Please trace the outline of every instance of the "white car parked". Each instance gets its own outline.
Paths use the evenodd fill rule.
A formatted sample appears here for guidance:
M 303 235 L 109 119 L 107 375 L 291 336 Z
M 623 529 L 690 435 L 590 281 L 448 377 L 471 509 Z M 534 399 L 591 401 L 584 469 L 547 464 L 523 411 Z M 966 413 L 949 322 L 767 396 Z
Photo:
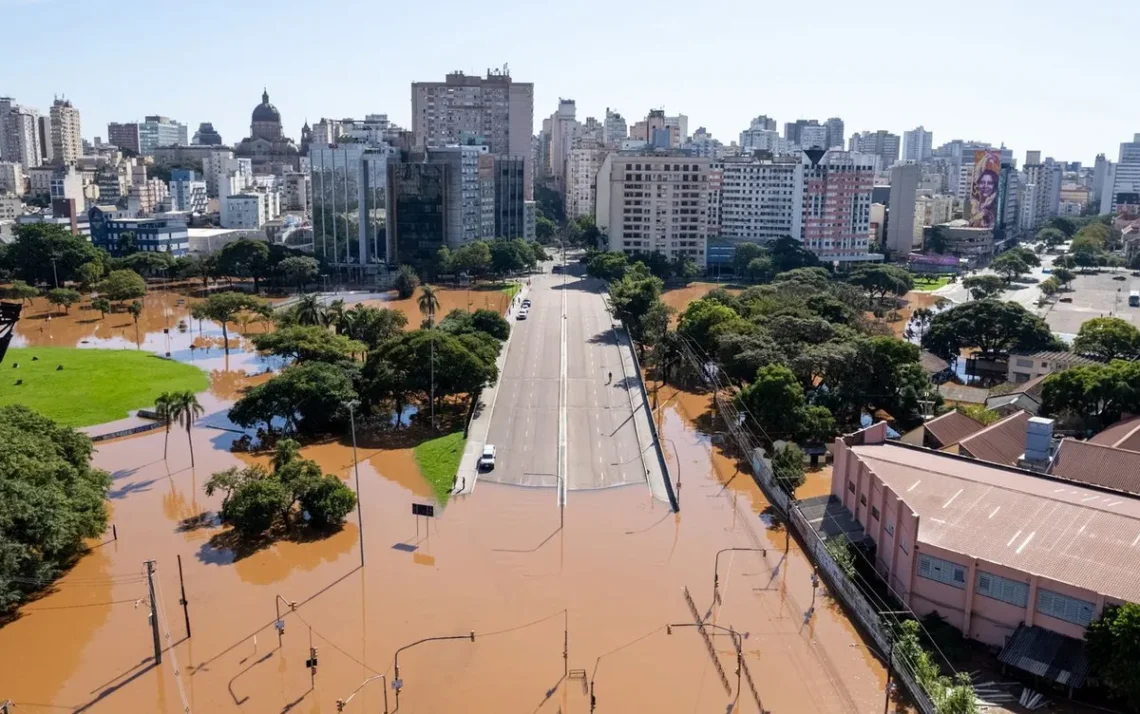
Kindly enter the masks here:
M 493 470 L 495 466 L 496 450 L 495 446 L 490 444 L 486 444 L 483 449 L 482 454 L 478 462 L 478 470 Z

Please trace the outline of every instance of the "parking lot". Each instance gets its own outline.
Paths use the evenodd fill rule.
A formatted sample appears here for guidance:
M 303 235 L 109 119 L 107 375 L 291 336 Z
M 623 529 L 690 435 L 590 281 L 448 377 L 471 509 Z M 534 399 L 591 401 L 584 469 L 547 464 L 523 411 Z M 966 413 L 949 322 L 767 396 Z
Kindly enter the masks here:
M 1140 328 L 1140 308 L 1129 308 L 1128 303 L 1129 291 L 1140 290 L 1140 277 L 1135 277 L 1128 271 L 1113 272 L 1107 271 L 1098 274 L 1078 274 L 1072 285 L 1072 291 L 1059 294 L 1056 298 L 1071 298 L 1072 303 L 1056 301 L 1036 311 L 1046 319 L 1051 330 L 1071 340 L 1078 331 L 1082 323 L 1093 318 L 1112 315 L 1124 319 Z

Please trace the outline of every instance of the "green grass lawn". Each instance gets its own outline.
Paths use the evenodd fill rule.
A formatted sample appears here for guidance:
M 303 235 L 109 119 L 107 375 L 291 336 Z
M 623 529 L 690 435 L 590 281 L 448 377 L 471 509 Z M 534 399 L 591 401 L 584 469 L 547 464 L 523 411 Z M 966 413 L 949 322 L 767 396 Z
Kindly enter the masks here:
M 449 497 L 465 446 L 465 438 L 462 430 L 423 442 L 414 448 L 414 457 L 423 475 L 431 485 L 440 504 L 446 504 Z
M 161 358 L 149 353 L 139 351 L 43 347 L 10 349 L 0 365 L 0 405 L 22 404 L 37 410 L 65 425 L 76 427 L 93 425 L 126 418 L 130 410 L 152 406 L 156 397 L 167 391 L 204 391 L 208 386 L 208 375 L 197 367 Z M 64 370 L 56 371 L 61 364 Z
M 936 290 L 950 283 L 951 277 L 946 275 L 935 277 L 924 277 L 914 276 L 914 289 L 917 291 L 925 291 L 927 292 Z
M 501 292 L 505 293 L 508 297 L 508 299 L 512 299 L 521 289 L 521 284 L 517 282 L 512 282 L 501 288 Z

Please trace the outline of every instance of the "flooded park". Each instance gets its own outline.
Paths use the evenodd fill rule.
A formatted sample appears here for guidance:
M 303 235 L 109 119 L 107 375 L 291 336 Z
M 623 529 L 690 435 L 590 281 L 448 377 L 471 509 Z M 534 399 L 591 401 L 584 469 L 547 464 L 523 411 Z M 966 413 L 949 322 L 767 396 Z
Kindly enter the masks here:
M 196 465 L 192 468 L 186 434 L 171 439 L 165 460 L 163 430 L 97 443 L 94 464 L 112 474 L 109 529 L 67 573 L 0 628 L 0 700 L 10 698 L 16 712 L 339 712 L 395 712 L 677 712 L 734 711 L 783 713 L 879 711 L 883 707 L 885 668 L 822 585 L 814 590 L 811 565 L 780 525 L 752 477 L 703 430 L 711 397 L 661 385 L 656 418 L 681 507 L 676 514 L 641 485 L 571 492 L 561 514 L 554 490 L 479 483 L 474 492 L 435 506 L 434 517 L 413 516 L 412 506 L 434 502 L 409 445 L 363 429 L 357 436 L 361 519 L 354 514 L 340 531 L 321 540 L 285 539 L 257 548 L 236 548 L 216 516 L 222 497 L 207 498 L 202 487 L 212 473 L 265 457 L 230 451 L 241 434 L 224 416 L 241 391 L 282 367 L 279 361 L 257 354 L 242 336 L 270 328 L 269 323 L 230 324 L 230 354 L 223 351 L 221 325 L 190 319 L 188 297 L 151 293 L 140 318 L 76 308 L 47 320 L 47 305 L 27 307 L 13 345 L 145 350 L 198 366 L 210 375 L 210 390 L 199 397 L 207 412 L 191 429 Z M 346 438 L 305 445 L 302 453 L 355 487 L 353 444 Z M 509 296 L 499 291 L 443 290 L 442 309 L 506 308 Z M 153 561 L 162 662 L 155 662 L 145 562 Z M 367 298 L 366 304 L 402 309 L 418 324 L 414 302 Z M 808 474 L 808 496 L 827 491 L 828 474 Z M 745 668 L 739 680 L 732 632 L 739 633 Z M 711 651 L 693 625 L 708 617 Z

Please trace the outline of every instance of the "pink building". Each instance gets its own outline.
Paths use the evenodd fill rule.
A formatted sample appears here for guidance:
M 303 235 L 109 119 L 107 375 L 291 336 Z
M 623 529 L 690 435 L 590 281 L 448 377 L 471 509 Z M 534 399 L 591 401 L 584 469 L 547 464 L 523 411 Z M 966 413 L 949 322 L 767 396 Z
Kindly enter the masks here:
M 802 243 L 823 261 L 865 260 L 868 249 L 870 232 L 871 198 L 874 180 L 874 157 L 840 151 L 804 150 Z
M 831 495 L 840 500 L 876 544 L 876 568 L 919 617 L 935 610 L 970 638 L 993 646 L 1015 648 L 1010 639 L 1064 636 L 1082 641 L 1086 627 L 1108 605 L 1140 601 L 1140 497 L 1113 490 L 886 440 L 886 424 L 879 423 L 836 441 Z

